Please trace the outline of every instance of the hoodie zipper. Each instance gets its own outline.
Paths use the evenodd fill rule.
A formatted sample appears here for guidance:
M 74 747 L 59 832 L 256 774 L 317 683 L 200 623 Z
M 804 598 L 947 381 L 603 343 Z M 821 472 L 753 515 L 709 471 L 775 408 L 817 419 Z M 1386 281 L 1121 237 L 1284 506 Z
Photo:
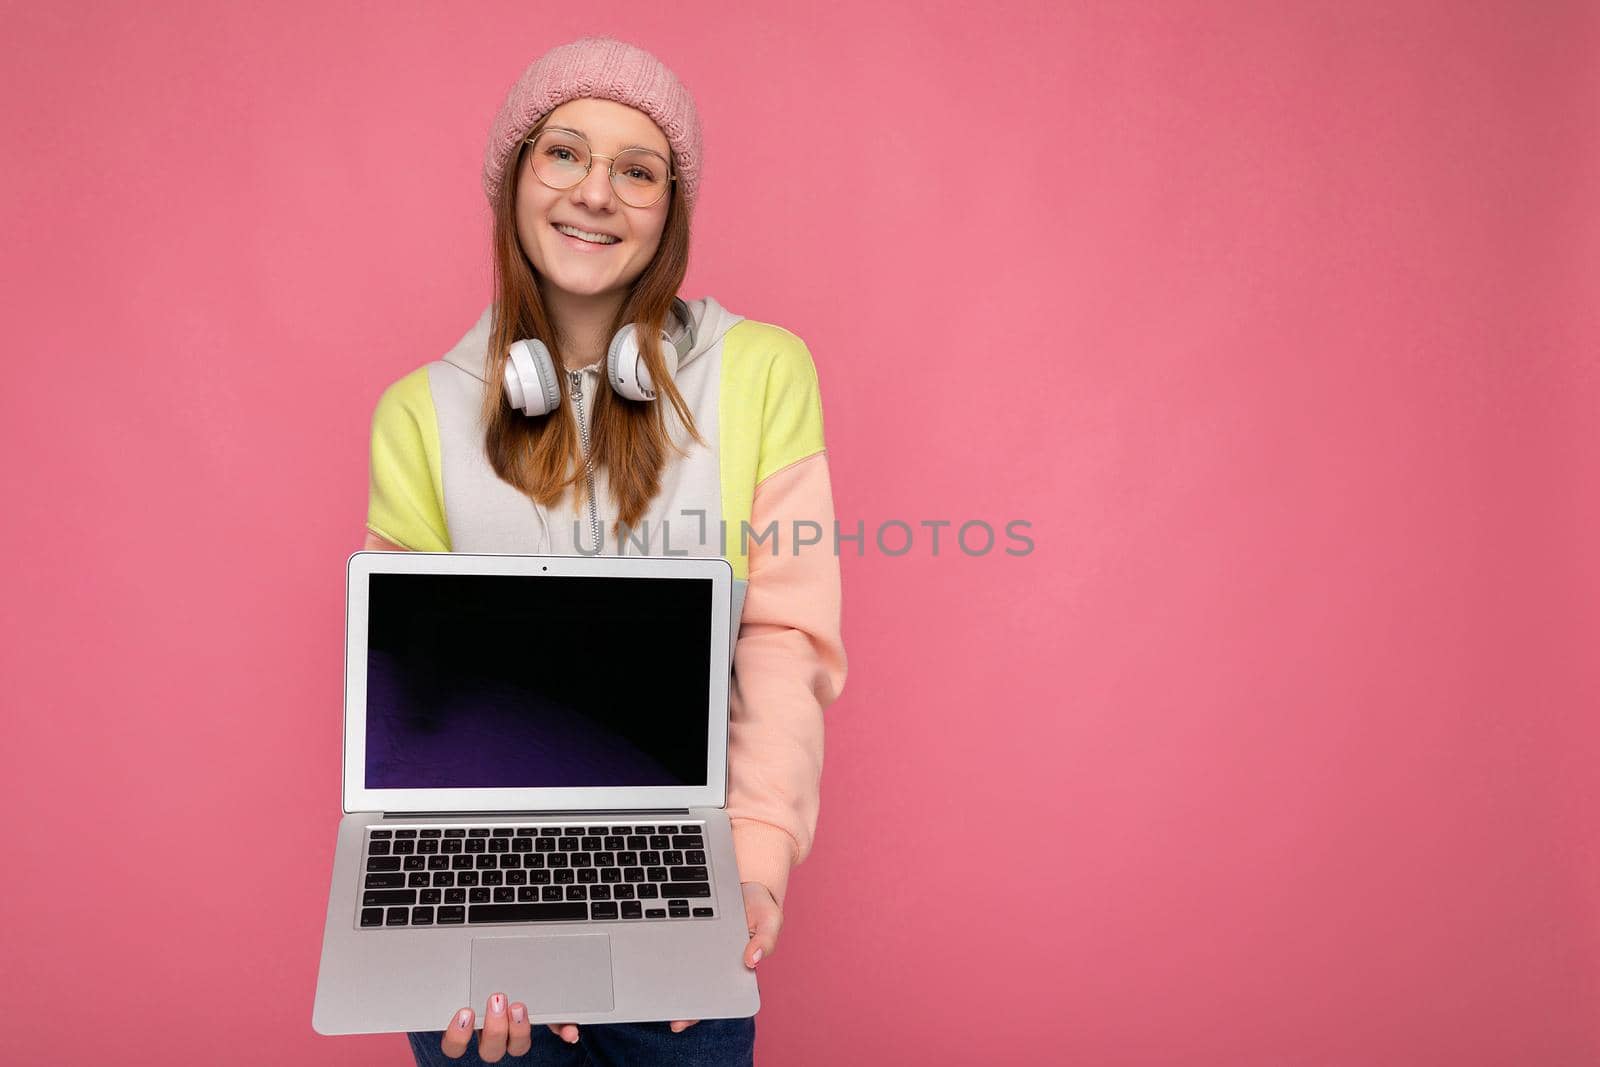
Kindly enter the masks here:
M 589 430 L 585 421 L 581 371 L 569 370 L 569 376 L 573 397 L 576 406 L 588 493 L 588 506 L 591 529 L 595 547 L 595 554 L 600 554 L 604 548 L 596 502 L 592 460 L 590 454 Z

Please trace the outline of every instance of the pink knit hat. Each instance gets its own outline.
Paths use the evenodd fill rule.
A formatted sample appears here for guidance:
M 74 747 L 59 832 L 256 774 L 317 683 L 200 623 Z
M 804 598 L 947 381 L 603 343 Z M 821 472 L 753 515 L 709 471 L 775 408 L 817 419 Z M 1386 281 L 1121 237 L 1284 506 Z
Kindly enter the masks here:
M 640 110 L 651 117 L 667 137 L 674 157 L 672 161 L 692 210 L 701 169 L 701 129 L 693 97 L 670 70 L 648 51 L 612 38 L 590 36 L 556 47 L 532 63 L 511 89 L 491 128 L 482 183 L 491 203 L 498 194 L 500 173 L 527 133 L 546 113 L 563 103 L 576 98 L 598 98 L 614 100 Z

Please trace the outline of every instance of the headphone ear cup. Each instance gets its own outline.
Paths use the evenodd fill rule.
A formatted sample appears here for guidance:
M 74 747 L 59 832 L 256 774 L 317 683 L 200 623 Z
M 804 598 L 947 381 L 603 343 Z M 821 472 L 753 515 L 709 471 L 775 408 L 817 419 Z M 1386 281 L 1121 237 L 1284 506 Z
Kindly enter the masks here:
M 607 377 L 614 391 L 628 399 L 638 401 L 654 401 L 657 396 L 655 385 L 645 364 L 637 341 L 636 324 L 630 322 L 617 333 L 608 349 L 607 364 Z M 675 375 L 678 363 L 678 353 L 669 335 L 663 330 L 661 337 L 661 349 L 668 374 Z
M 537 338 L 515 341 L 509 348 L 504 374 L 505 395 L 510 406 L 530 417 L 542 416 L 556 409 L 560 401 L 559 387 L 553 362 L 546 347 Z

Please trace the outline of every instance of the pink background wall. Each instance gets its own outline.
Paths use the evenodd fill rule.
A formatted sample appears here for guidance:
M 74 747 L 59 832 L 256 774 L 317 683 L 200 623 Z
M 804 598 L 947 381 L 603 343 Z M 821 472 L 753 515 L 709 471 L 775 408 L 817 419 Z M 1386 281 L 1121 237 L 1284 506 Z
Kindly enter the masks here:
M 820 365 L 838 507 L 844 521 L 1029 520 L 1031 555 L 933 553 L 923 527 L 910 553 L 845 558 L 848 689 L 832 710 L 819 843 L 792 881 L 785 934 L 763 977 L 758 1054 L 763 1064 L 1036 1062 L 1104 1064 L 1581 1064 L 1600 1058 L 1600 861 L 1597 857 L 1600 316 L 1600 15 L 1590 3 L 1157 3 L 671 5 L 618 2 L 584 10 L 538 5 L 7 5 L 3 118 L 6 293 L 4 693 L 5 943 L 0 992 L 13 1049 L 75 1062 L 407 1063 L 400 1037 L 323 1039 L 309 1025 L 338 797 L 343 564 L 363 536 L 370 411 L 384 385 L 452 345 L 488 298 L 487 218 L 477 178 L 487 125 L 511 81 L 543 49 L 586 32 L 618 33 L 660 53 L 698 95 L 708 159 L 687 293 L 796 331 Z

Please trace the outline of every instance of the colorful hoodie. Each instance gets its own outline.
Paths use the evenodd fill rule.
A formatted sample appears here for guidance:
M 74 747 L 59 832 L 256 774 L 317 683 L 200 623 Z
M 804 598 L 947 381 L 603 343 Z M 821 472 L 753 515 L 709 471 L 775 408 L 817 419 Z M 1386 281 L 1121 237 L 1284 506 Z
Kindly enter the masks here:
M 788 330 L 730 313 L 708 297 L 687 302 L 696 325 L 695 342 L 673 377 L 707 446 L 693 442 L 670 411 L 666 421 L 688 456 L 671 455 L 657 497 L 621 543 L 610 529 L 618 515 L 603 469 L 593 471 L 594 500 L 607 554 L 722 556 L 734 570 L 734 673 L 730 689 L 729 814 L 742 881 L 761 881 L 783 902 L 789 869 L 809 854 L 816 825 L 823 754 L 823 710 L 840 694 L 847 673 L 840 621 L 840 581 L 818 379 L 807 346 Z M 488 356 L 490 309 L 447 354 L 392 383 L 379 398 L 372 429 L 367 547 L 382 547 L 377 537 L 409 550 L 508 553 L 594 554 L 591 516 L 571 489 L 557 507 L 546 509 L 498 478 L 486 459 L 478 420 Z M 599 364 L 564 373 L 563 399 L 581 426 L 589 427 L 597 388 L 607 388 Z

